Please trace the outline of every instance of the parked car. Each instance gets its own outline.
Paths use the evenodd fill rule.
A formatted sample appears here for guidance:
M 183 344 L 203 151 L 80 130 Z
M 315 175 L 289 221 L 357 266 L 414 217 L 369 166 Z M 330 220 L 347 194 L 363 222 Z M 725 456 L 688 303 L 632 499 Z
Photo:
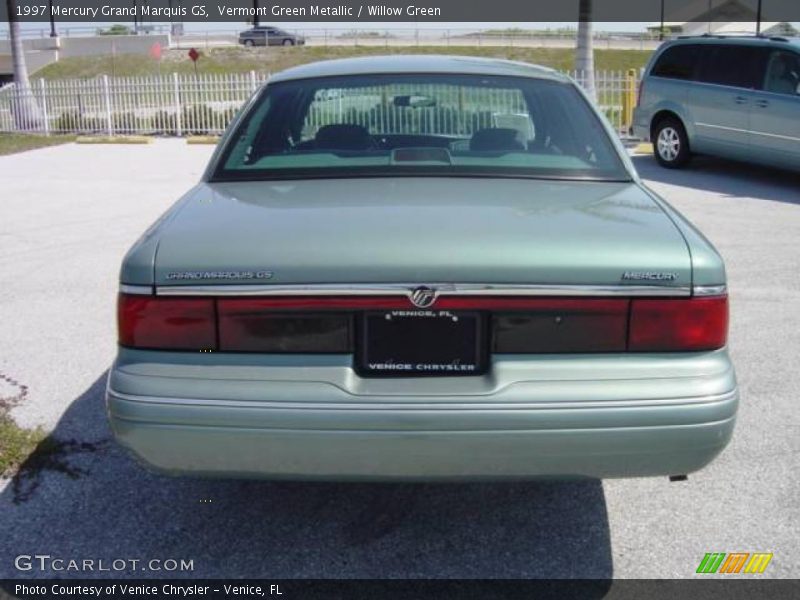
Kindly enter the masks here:
M 239 33 L 239 43 L 246 46 L 284 46 L 305 45 L 305 37 L 291 33 L 279 28 L 268 26 L 258 26 Z
M 123 260 L 118 309 L 119 349 L 108 379 L 107 408 L 115 437 L 151 467 L 174 474 L 310 479 L 478 479 L 559 476 L 613 477 L 684 474 L 702 468 L 722 450 L 732 435 L 738 402 L 737 385 L 727 346 L 727 291 L 723 262 L 710 243 L 668 203 L 644 186 L 612 129 L 573 81 L 550 69 L 514 62 L 462 57 L 396 56 L 328 61 L 293 68 L 271 77 L 230 126 L 200 181 L 143 235 Z
M 647 67 L 641 86 L 639 105 L 634 114 L 634 133 L 641 138 L 653 140 L 656 158 L 663 167 L 678 168 L 686 165 L 694 152 L 800 170 L 800 41 L 781 38 L 704 36 L 667 42 L 655 53 Z

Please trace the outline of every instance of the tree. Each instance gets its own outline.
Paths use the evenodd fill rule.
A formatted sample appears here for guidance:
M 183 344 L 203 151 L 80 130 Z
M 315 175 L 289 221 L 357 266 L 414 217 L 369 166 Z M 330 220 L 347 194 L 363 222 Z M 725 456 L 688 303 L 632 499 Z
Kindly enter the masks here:
M 32 92 L 27 70 L 19 25 L 16 15 L 16 9 L 14 0 L 6 0 L 9 30 L 9 35 L 13 66 L 15 84 L 13 110 L 16 127 L 20 130 L 27 130 L 38 129 L 41 124 L 41 112 Z
M 580 0 L 575 68 L 577 77 L 587 93 L 595 102 L 597 98 L 595 85 L 594 68 L 593 33 L 592 28 L 592 0 Z

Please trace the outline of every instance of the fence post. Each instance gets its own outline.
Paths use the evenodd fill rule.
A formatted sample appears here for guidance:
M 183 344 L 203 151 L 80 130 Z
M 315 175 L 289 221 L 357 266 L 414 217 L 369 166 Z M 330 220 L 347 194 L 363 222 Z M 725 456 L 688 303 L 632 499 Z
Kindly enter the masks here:
M 179 81 L 179 77 L 177 72 L 173 72 L 174 99 L 176 114 L 176 133 L 178 137 L 182 137 L 182 122 Z
M 108 76 L 104 74 L 102 77 L 104 101 L 105 106 L 106 118 L 107 133 L 109 137 L 113 136 L 113 125 L 111 109 L 111 100 L 109 86 L 109 80 Z
M 626 74 L 623 95 L 623 120 L 622 127 L 626 130 L 632 125 L 633 119 L 633 112 L 636 101 L 636 91 L 637 69 L 629 69 Z
M 253 93 L 257 89 L 257 85 L 256 74 L 254 70 L 251 70 L 250 73 L 251 90 Z
M 46 87 L 44 78 L 39 79 L 41 95 L 42 108 L 42 112 L 45 135 L 50 136 L 50 130 L 47 105 Z

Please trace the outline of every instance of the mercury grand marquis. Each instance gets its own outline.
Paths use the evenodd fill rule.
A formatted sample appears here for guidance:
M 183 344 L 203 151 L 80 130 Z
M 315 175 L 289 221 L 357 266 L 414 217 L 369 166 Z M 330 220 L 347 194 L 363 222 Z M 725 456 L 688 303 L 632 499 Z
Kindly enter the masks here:
M 727 346 L 728 304 L 724 263 L 707 239 L 675 209 L 643 184 L 611 128 L 573 80 L 548 69 L 515 62 L 460 57 L 396 56 L 327 61 L 293 68 L 272 77 L 246 104 L 219 144 L 200 182 L 180 199 L 134 244 L 122 263 L 118 305 L 119 352 L 108 379 L 107 410 L 115 437 L 149 467 L 171 474 L 302 479 L 397 479 L 422 480 L 683 475 L 707 466 L 731 439 L 738 402 L 737 385 Z

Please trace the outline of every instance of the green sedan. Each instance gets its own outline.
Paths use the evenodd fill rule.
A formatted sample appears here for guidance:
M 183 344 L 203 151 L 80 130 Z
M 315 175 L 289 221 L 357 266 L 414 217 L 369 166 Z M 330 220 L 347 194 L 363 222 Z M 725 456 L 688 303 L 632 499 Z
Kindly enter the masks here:
M 707 239 L 670 205 L 644 186 L 610 127 L 573 81 L 549 69 L 513 62 L 462 57 L 396 56 L 319 62 L 280 72 L 252 97 L 225 134 L 202 178 L 138 240 L 122 262 L 118 307 L 119 353 L 108 378 L 107 409 L 115 437 L 149 467 L 172 474 L 283 479 L 455 480 L 548 477 L 622 477 L 687 474 L 706 466 L 730 442 L 738 404 L 736 379 L 727 348 L 728 301 L 723 261 Z

